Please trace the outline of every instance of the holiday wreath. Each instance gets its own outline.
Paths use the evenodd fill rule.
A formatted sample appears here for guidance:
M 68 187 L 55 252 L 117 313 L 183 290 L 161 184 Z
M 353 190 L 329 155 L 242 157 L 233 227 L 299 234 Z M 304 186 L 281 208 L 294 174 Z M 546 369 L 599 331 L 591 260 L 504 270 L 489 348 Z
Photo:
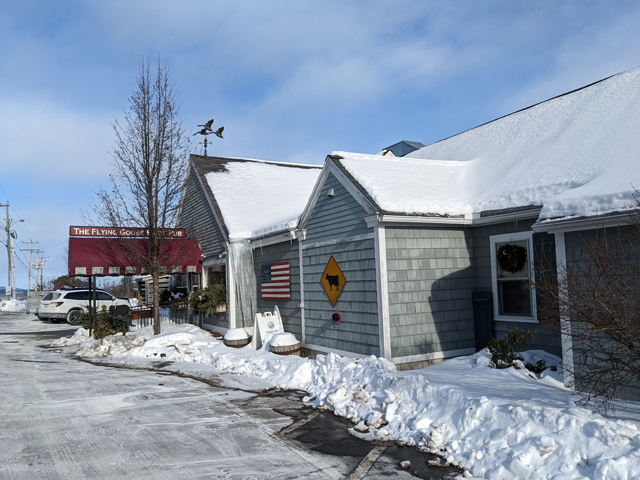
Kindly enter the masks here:
M 505 244 L 499 247 L 498 252 L 497 259 L 499 267 L 503 270 L 510 273 L 514 273 L 522 270 L 527 259 L 527 249 L 519 245 L 509 244 Z

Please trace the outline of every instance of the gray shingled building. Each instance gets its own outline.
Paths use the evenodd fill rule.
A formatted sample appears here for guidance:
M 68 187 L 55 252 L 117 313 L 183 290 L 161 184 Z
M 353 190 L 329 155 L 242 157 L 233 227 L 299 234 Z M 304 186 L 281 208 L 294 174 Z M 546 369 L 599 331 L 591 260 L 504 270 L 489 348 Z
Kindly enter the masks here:
M 560 268 L 573 262 L 581 238 L 602 227 L 613 231 L 629 222 L 628 209 L 635 205 L 633 184 L 640 185 L 640 160 L 636 144 L 640 105 L 640 69 L 634 69 L 496 120 L 428 146 L 411 142 L 412 149 L 403 157 L 333 152 L 321 167 L 255 162 L 278 167 L 282 175 L 278 193 L 287 197 L 288 176 L 304 168 L 315 172 L 298 183 L 308 183 L 290 200 L 297 220 L 273 219 L 272 229 L 256 223 L 234 240 L 227 225 L 229 217 L 241 215 L 234 208 L 232 187 L 214 193 L 210 185 L 233 180 L 226 167 L 249 160 L 191 157 L 191 167 L 184 194 L 179 226 L 194 228 L 202 246 L 205 268 L 225 275 L 229 293 L 227 314 L 211 320 L 208 327 L 222 330 L 245 324 L 235 307 L 238 286 L 230 269 L 230 245 L 237 240 L 251 243 L 257 311 L 267 311 L 278 305 L 287 330 L 297 335 L 308 354 L 332 352 L 354 356 L 375 355 L 387 358 L 403 368 L 424 366 L 444 358 L 474 353 L 490 339 L 516 327 L 536 334 L 527 347 L 545 350 L 572 362 L 571 336 L 540 332 L 537 313 L 541 299 L 525 283 L 543 257 Z M 265 297 L 265 271 L 285 264 L 288 274 L 286 298 Z M 508 250 L 520 264 L 506 268 L 497 255 Z M 254 199 L 257 208 L 271 201 L 263 196 Z

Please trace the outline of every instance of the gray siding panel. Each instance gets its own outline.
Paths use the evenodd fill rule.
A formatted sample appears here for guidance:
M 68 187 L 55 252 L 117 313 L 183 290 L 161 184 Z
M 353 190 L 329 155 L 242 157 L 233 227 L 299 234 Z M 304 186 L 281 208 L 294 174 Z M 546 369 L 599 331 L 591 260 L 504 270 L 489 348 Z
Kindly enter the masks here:
M 177 227 L 187 229 L 188 235 L 193 236 L 197 239 L 200 245 L 203 255 L 207 256 L 220 254 L 224 249 L 224 237 L 220 229 L 200 183 L 195 173 L 190 168 L 183 199 L 183 205 L 179 221 Z
M 367 228 L 366 223 L 362 218 L 367 213 L 349 193 L 333 174 L 329 174 L 315 206 L 306 226 L 307 232 L 306 242 L 315 242 L 364 234 L 373 232 L 371 228 Z M 326 196 L 333 187 L 335 194 L 334 198 Z
M 374 241 L 370 239 L 361 241 L 304 249 L 304 260 L 306 343 L 367 355 L 380 355 Z M 332 255 L 346 278 L 346 283 L 335 307 L 332 306 L 321 284 L 322 273 Z M 343 323 L 335 324 L 331 315 L 339 310 L 343 316 Z
M 256 248 L 253 252 L 254 263 L 257 287 L 257 312 L 262 313 L 269 311 L 274 311 L 274 306 L 277 305 L 281 314 L 285 331 L 294 334 L 298 340 L 302 340 L 301 333 L 301 318 L 299 305 L 300 301 L 300 278 L 298 254 L 298 241 L 286 242 Z M 261 298 L 261 266 L 279 262 L 289 262 L 290 267 L 291 295 L 291 300 L 287 301 L 265 300 Z
M 475 280 L 471 263 L 472 245 L 469 229 L 415 228 L 396 228 L 386 227 L 386 234 L 389 301 L 389 310 L 392 357 L 400 357 L 469 348 L 474 347 L 474 329 L 471 296 Z
M 190 168 L 183 199 L 183 203 L 180 217 L 177 227 L 186 229 L 189 236 L 194 236 L 198 240 L 203 256 L 218 256 L 224 249 L 224 238 L 200 183 L 194 171 Z M 205 319 L 205 323 L 229 329 L 229 322 L 226 314 Z

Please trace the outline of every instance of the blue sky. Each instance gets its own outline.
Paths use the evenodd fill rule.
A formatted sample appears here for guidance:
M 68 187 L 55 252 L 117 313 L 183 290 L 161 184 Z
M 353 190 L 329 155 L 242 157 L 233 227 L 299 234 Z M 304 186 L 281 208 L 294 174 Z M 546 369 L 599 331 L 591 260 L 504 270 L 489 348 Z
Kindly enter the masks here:
M 214 117 L 216 126 L 225 126 L 225 140 L 216 139 L 208 154 L 318 164 L 333 150 L 374 153 L 402 139 L 431 143 L 511 112 L 640 64 L 640 2 L 634 1 L 411 1 L 206 1 L 0 1 L 0 204 L 10 200 L 12 218 L 26 221 L 16 225 L 19 242 L 35 239 L 48 257 L 45 278 L 65 274 L 64 254 L 69 226 L 82 224 L 81 211 L 88 211 L 96 190 L 107 186 L 114 140 L 112 122 L 120 118 L 134 87 L 139 62 L 145 57 L 171 61 L 171 74 L 179 92 L 185 128 L 195 133 L 196 125 Z M 6 257 L 0 244 L 0 285 L 6 285 Z M 18 286 L 27 287 L 27 272 L 19 263 L 16 272 Z M 191 147 L 194 154 L 203 152 L 196 139 Z

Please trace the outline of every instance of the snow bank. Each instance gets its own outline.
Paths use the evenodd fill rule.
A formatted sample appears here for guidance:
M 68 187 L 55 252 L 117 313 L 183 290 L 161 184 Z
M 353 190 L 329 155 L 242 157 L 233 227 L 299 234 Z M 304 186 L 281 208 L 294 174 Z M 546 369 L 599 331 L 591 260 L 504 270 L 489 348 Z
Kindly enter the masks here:
M 302 213 L 322 168 L 318 166 L 306 166 L 291 164 L 282 164 L 253 160 L 228 160 L 221 171 L 206 174 L 206 178 L 218 204 L 232 240 L 254 237 L 296 227 L 299 217 Z
M 6 300 L 0 301 L 0 312 L 26 312 L 27 305 L 26 301 L 22 301 L 14 299 L 9 299 L 11 300 Z
M 395 213 L 455 215 L 533 205 L 543 205 L 539 220 L 563 217 L 603 214 L 635 207 L 634 191 L 640 184 L 640 70 L 639 66 L 586 88 L 544 102 L 419 149 L 401 158 L 334 152 L 344 158 L 341 163 L 383 210 Z
M 573 393 L 559 386 L 562 378 L 543 374 L 541 380 L 534 379 L 529 371 L 512 369 L 497 370 L 488 368 L 490 357 L 486 350 L 471 356 L 453 359 L 421 370 L 398 372 L 394 364 L 381 358 L 352 359 L 331 354 L 318 356 L 316 360 L 278 356 L 262 350 L 253 352 L 249 347 L 233 349 L 214 339 L 211 334 L 191 325 L 174 325 L 155 338 L 150 327 L 123 336 L 119 334 L 95 342 L 82 328 L 70 339 L 56 341 L 56 345 L 80 345 L 79 355 L 131 359 L 159 359 L 212 366 L 222 371 L 260 379 L 282 389 L 300 389 L 309 393 L 304 402 L 348 418 L 356 424 L 351 430 L 354 435 L 368 439 L 395 440 L 444 456 L 449 463 L 464 466 L 473 475 L 496 479 L 621 479 L 640 478 L 640 439 L 637 424 L 604 418 L 588 409 L 576 405 Z M 543 352 L 525 353 L 528 361 L 544 358 L 549 364 L 560 360 Z

